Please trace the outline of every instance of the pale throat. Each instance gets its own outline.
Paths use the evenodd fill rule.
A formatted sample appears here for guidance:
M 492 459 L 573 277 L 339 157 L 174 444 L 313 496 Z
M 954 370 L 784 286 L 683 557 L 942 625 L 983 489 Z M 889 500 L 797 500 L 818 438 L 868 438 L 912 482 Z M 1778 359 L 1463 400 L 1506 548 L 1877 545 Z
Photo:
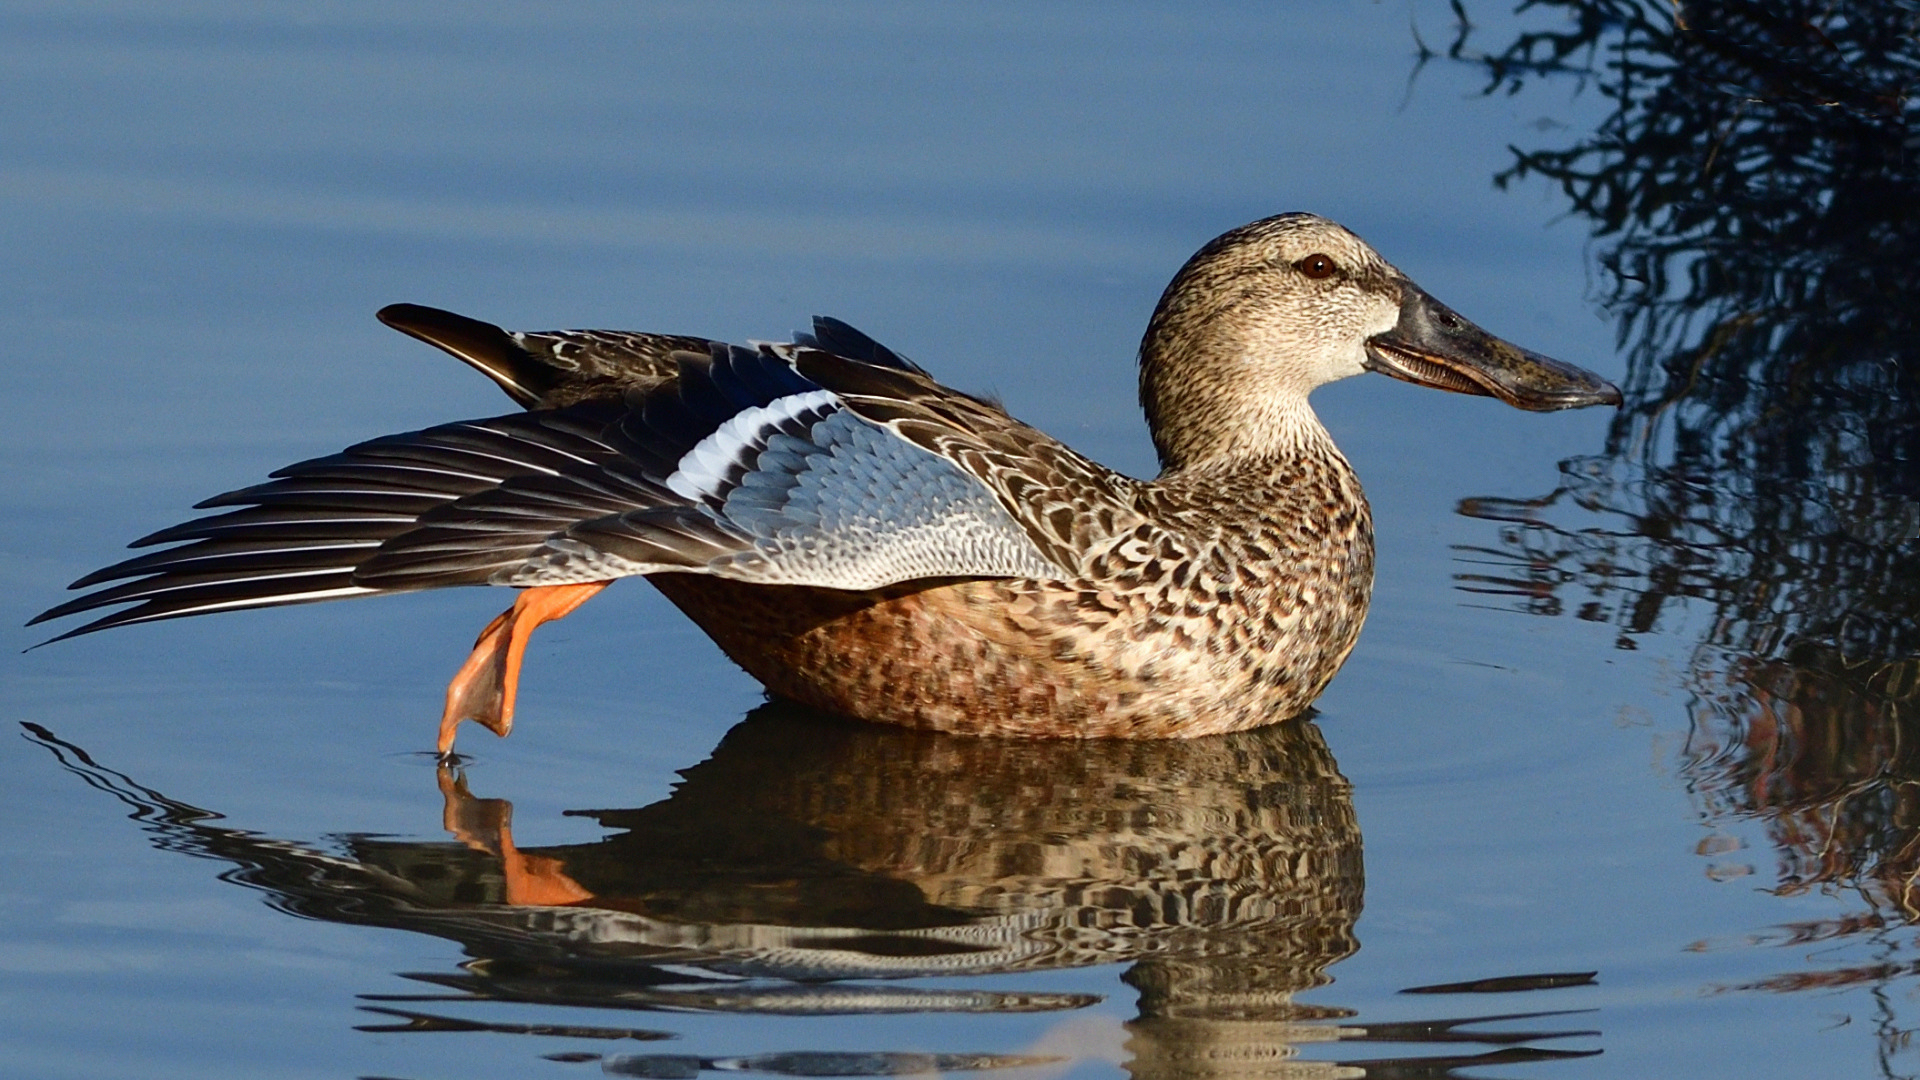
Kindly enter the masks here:
M 1289 391 L 1266 395 L 1248 395 L 1235 403 L 1238 423 L 1233 424 L 1213 445 L 1210 457 L 1241 459 L 1292 459 L 1334 450 L 1333 440 L 1311 406 L 1306 393 Z
M 1230 459 L 1266 459 L 1338 452 L 1309 402 L 1309 393 L 1320 385 L 1361 371 L 1358 363 L 1315 351 L 1276 349 L 1273 342 L 1223 334 L 1215 327 L 1210 341 L 1193 343 L 1177 354 L 1142 352 L 1155 365 L 1144 380 L 1144 397 L 1167 472 Z

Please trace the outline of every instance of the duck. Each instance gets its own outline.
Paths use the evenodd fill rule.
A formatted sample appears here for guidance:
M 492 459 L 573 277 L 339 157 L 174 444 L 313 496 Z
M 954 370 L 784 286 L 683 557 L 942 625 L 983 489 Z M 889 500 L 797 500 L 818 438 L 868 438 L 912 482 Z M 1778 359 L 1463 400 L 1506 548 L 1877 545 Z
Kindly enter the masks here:
M 1371 597 L 1375 556 L 1369 507 L 1354 471 L 1308 403 L 1318 386 L 1368 372 L 1539 412 L 1621 402 L 1620 390 L 1593 373 L 1503 341 L 1443 305 L 1341 224 L 1296 211 L 1237 226 L 1201 247 L 1171 280 L 1147 324 L 1138 355 L 1139 396 L 1162 471 L 1146 481 L 1101 466 L 986 400 L 942 385 L 916 363 L 839 320 L 821 317 L 789 341 L 736 344 L 693 336 L 613 331 L 515 332 L 436 308 L 400 303 L 379 311 L 381 321 L 478 369 L 522 410 L 370 440 L 197 504 L 215 512 L 137 539 L 131 548 L 161 547 L 82 577 L 69 588 L 93 590 L 41 613 L 32 623 L 117 608 L 56 638 L 190 615 L 455 586 L 516 588 L 513 604 L 488 624 L 447 688 L 435 752 L 451 760 L 460 723 L 471 720 L 503 737 L 511 730 L 529 635 L 625 577 L 644 577 L 772 695 L 850 718 L 991 738 L 1186 738 L 1246 730 L 1303 713 L 1355 648 Z

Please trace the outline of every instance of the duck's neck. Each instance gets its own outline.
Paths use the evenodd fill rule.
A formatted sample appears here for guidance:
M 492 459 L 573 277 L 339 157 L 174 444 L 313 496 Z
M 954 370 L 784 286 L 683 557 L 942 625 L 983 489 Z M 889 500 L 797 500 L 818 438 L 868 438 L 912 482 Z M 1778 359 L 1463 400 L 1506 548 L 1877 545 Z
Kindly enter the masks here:
M 1164 474 L 1237 461 L 1249 462 L 1282 460 L 1334 452 L 1331 438 L 1309 404 L 1307 394 L 1240 349 L 1192 350 L 1181 356 L 1168 356 L 1150 335 L 1141 353 L 1141 399 Z

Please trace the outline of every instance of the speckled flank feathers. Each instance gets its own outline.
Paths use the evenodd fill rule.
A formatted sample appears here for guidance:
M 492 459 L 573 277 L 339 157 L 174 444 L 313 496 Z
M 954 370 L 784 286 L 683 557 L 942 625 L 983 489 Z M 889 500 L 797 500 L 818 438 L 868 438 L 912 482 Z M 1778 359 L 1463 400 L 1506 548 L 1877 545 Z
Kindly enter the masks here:
M 703 575 L 658 575 L 652 581 L 749 672 L 779 695 L 845 714 L 959 733 L 1039 737 L 1185 737 L 1246 729 L 1294 715 L 1317 697 L 1352 649 L 1364 618 L 1374 570 L 1370 518 L 1354 475 L 1324 437 L 1320 453 L 1233 469 L 1197 470 L 1168 483 L 1135 489 L 1139 523 L 1087 550 L 1073 579 L 976 579 L 928 586 L 912 583 L 866 593 L 751 586 Z M 1211 511 L 1224 496 L 1242 510 L 1229 516 Z
M 1593 403 L 1618 392 L 1583 372 L 1508 346 L 1442 308 L 1343 227 L 1297 213 L 1242 226 L 1201 249 L 1168 287 L 1141 343 L 1139 386 L 1164 473 L 1148 482 L 1113 473 L 984 401 L 938 385 L 922 368 L 844 324 L 825 318 L 787 344 L 729 345 L 698 338 L 599 331 L 517 333 L 430 308 L 396 304 L 381 319 L 481 370 L 530 411 L 374 440 L 201 504 L 225 510 L 135 542 L 176 545 L 88 575 L 76 587 L 119 581 L 42 614 L 41 619 L 130 604 L 68 634 L 210 611 L 463 584 L 532 586 L 583 599 L 607 579 L 644 575 L 774 693 L 855 717 L 954 732 L 1035 737 L 1184 737 L 1239 730 L 1289 717 L 1314 701 L 1354 647 L 1368 604 L 1374 565 L 1369 509 L 1352 471 L 1306 402 L 1315 386 L 1367 370 L 1541 409 Z M 571 609 L 578 599 L 542 606 L 516 631 L 513 609 L 491 627 L 467 666 L 491 672 L 451 688 L 443 751 L 469 690 L 513 684 L 519 660 L 490 667 L 511 630 L 516 651 L 537 622 Z M 511 722 L 511 692 L 502 715 L 475 716 L 502 734 Z

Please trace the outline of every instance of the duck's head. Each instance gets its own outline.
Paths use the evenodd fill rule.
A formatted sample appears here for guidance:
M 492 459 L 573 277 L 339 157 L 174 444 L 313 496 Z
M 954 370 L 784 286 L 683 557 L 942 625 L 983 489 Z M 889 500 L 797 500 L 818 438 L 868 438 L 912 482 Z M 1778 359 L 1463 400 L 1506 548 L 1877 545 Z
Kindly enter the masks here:
M 1262 453 L 1284 446 L 1312 421 L 1306 396 L 1320 385 L 1370 370 L 1457 393 L 1492 396 L 1525 410 L 1551 410 L 1622 402 L 1618 389 L 1590 372 L 1514 346 L 1479 328 L 1425 292 L 1349 230 L 1315 215 L 1294 212 L 1254 222 L 1220 236 L 1195 254 L 1168 285 L 1141 345 L 1141 396 L 1163 465 L 1175 468 L 1225 456 Z

